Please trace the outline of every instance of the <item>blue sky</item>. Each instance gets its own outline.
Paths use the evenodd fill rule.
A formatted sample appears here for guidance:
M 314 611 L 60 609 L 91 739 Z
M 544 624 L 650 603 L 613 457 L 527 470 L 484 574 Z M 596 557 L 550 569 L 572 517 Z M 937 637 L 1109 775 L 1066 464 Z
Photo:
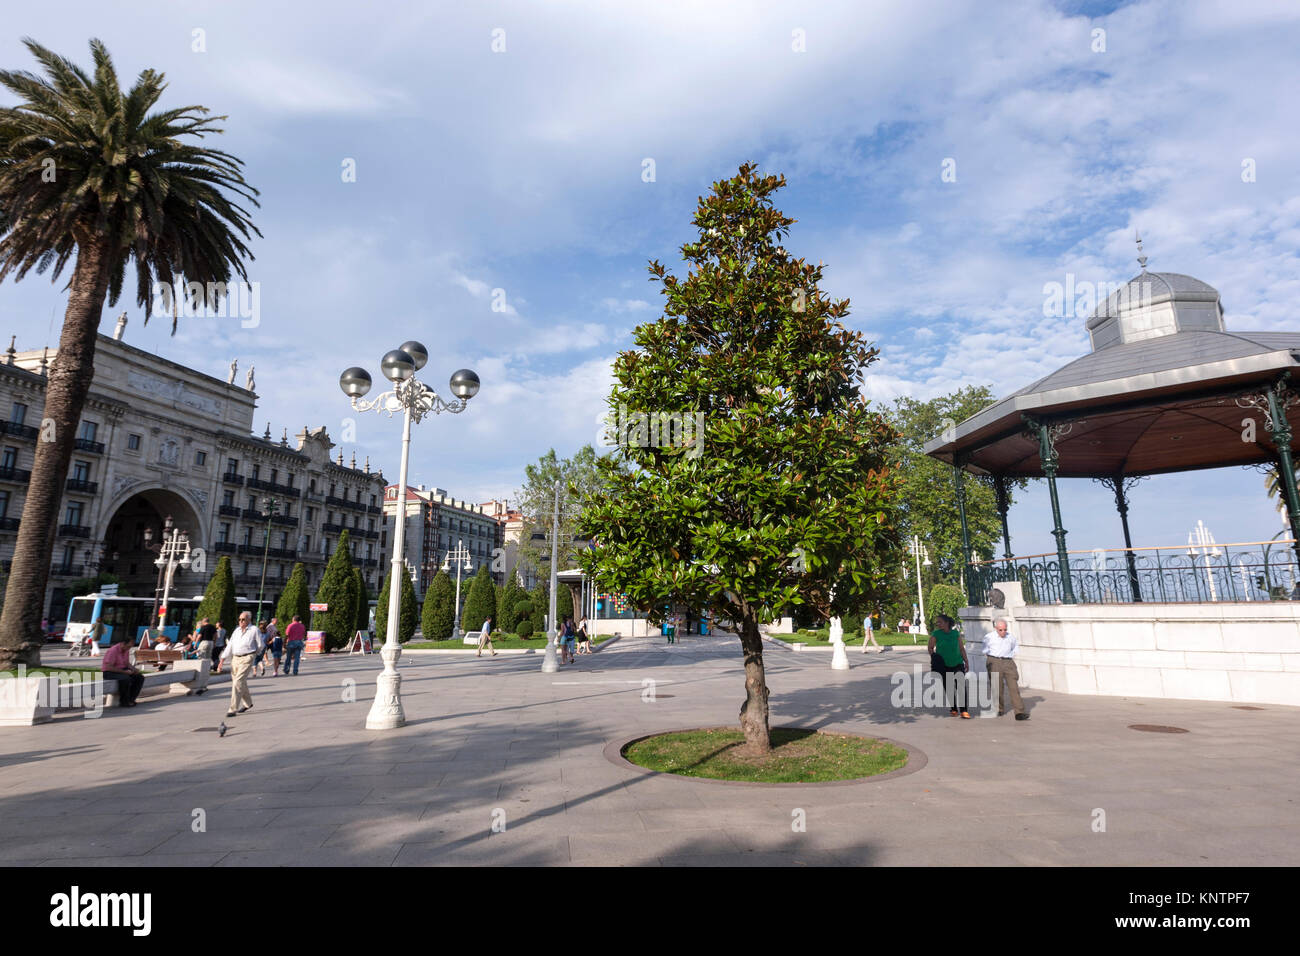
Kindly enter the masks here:
M 517 3 L 79 2 L 10 6 L 0 60 L 9 69 L 33 65 L 17 38 L 28 35 L 84 64 L 89 36 L 104 39 L 124 77 L 150 66 L 168 74 L 168 104 L 200 103 L 229 116 L 219 146 L 243 158 L 263 201 L 250 276 L 261 284 L 261 324 L 246 329 L 233 319 L 188 319 L 175 337 L 128 302 L 128 342 L 223 377 L 232 357 L 257 367 L 260 428 L 326 424 L 336 437 L 356 417 L 356 451 L 396 477 L 398 423 L 351 412 L 336 385 L 339 370 L 360 363 L 378 377 L 378 356 L 411 337 L 431 350 L 425 378 L 439 387 L 456 367 L 476 368 L 484 386 L 466 414 L 428 420 L 414 431 L 411 478 L 478 501 L 513 493 L 527 464 L 553 446 L 563 455 L 596 438 L 612 356 L 629 343 L 632 327 L 659 314 L 644 264 L 656 257 L 675 269 L 697 196 L 748 159 L 789 178 L 778 205 L 798 220 L 788 247 L 827 266 L 825 291 L 853 302 L 852 323 L 883 349 L 865 387 L 872 398 L 929 397 L 965 383 L 988 383 L 1001 396 L 1087 351 L 1082 317 L 1043 318 L 1043 284 L 1066 279 L 1119 283 L 1135 273 L 1133 230 L 1141 229 L 1152 269 L 1192 274 L 1221 290 L 1229 329 L 1300 329 L 1300 139 L 1291 98 L 1300 86 L 1300 6 L 1270 2 L 795 2 Z M 1149 479 L 1133 495 L 1134 544 L 1178 544 L 1201 517 L 1222 542 L 1269 538 L 1280 526 L 1255 472 L 1236 470 Z M 0 287 L 0 331 L 38 348 L 63 315 L 63 289 L 35 276 Z M 1065 481 L 1062 493 L 1071 547 L 1114 546 L 1121 536 L 1107 493 L 1089 482 Z M 1035 490 L 1012 509 L 1013 544 L 1021 554 L 1053 549 L 1045 492 Z M 1256 181 L 1242 182 L 1242 160 L 1254 160 Z M 493 289 L 504 290 L 507 311 L 492 311 Z M 356 160 L 356 182 L 343 182 L 342 163 Z M 955 160 L 956 182 L 940 179 L 946 159 Z M 643 160 L 654 159 L 655 181 L 642 181 Z M 110 332 L 119 309 L 105 309 L 102 330 Z

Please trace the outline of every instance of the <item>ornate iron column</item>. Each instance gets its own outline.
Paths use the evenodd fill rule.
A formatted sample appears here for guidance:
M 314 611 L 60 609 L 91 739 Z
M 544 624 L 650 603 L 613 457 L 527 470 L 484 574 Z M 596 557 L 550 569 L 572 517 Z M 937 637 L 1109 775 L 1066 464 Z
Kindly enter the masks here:
M 1144 476 L 1126 476 L 1119 472 L 1117 475 L 1094 479 L 1112 491 L 1121 520 L 1125 544 L 1126 564 L 1132 599 L 1136 603 L 1143 602 L 1136 570 L 1128 521 L 1128 494 Z
M 1276 448 L 1281 480 L 1285 494 L 1288 520 L 1293 540 L 1297 563 L 1300 568 L 1300 499 L 1295 478 L 1295 466 L 1291 448 L 1292 434 L 1286 410 L 1300 402 L 1300 396 L 1287 387 L 1288 372 L 1284 374 L 1261 393 L 1248 394 L 1237 399 L 1237 404 L 1241 407 L 1259 409 L 1264 415 L 1266 424 Z
M 1009 488 L 1009 480 L 1005 474 L 995 474 L 993 478 L 993 486 L 995 494 L 996 505 L 1001 521 L 1004 550 L 1004 558 L 1009 562 L 1013 555 L 1011 549 L 1008 522 L 1009 501 L 1010 497 Z
M 954 477 L 960 524 L 962 552 L 960 558 L 959 567 L 963 569 L 962 580 L 965 586 L 966 598 L 969 606 L 974 606 L 975 602 L 972 593 L 972 586 L 969 563 L 971 554 L 969 532 L 965 504 L 963 460 L 959 454 L 954 456 Z
M 1059 500 L 1056 484 L 1056 477 L 1059 466 L 1059 458 L 1056 448 L 1056 441 L 1071 430 L 1071 423 L 1052 423 L 1040 422 L 1029 415 L 1022 418 L 1030 429 L 1030 438 L 1038 441 L 1042 467 L 1048 483 L 1054 526 L 1052 532 L 1057 544 L 1058 563 L 1062 589 L 1062 602 L 1068 604 L 1076 603 L 1066 547 L 1066 529 L 1062 528 Z

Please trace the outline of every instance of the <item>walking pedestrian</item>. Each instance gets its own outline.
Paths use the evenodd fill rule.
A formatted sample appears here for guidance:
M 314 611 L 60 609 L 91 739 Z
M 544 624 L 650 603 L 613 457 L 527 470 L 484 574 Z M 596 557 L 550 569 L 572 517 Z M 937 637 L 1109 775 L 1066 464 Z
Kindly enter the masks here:
M 215 667 L 214 673 L 221 673 L 221 668 L 222 662 L 225 658 L 224 651 L 227 641 L 227 630 L 224 622 L 219 622 L 216 629 L 213 652 Z
M 306 637 L 306 627 L 302 623 L 299 615 L 294 615 L 285 632 L 285 647 L 284 676 L 298 676 L 299 664 Z
M 1030 715 L 1026 712 L 1018 685 L 1018 670 L 1014 660 L 1018 647 L 1018 641 L 1009 631 L 1006 619 L 999 617 L 994 620 L 994 630 L 985 634 L 982 645 L 992 692 L 998 703 L 998 716 L 1005 715 L 1008 697 L 1017 721 L 1028 720 Z
M 927 649 L 931 656 L 932 670 L 943 679 L 945 703 L 949 703 L 951 716 L 960 716 L 964 719 L 971 719 L 967 699 L 965 675 L 970 669 L 961 633 L 955 629 L 955 623 L 949 616 L 940 614 L 935 617 L 936 628 L 931 634 Z
M 255 663 L 254 676 L 263 676 L 265 667 L 264 661 L 266 656 L 267 636 L 266 632 L 269 625 L 269 621 L 263 620 L 258 622 L 257 628 L 261 639 L 261 648 L 256 656 Z
M 587 628 L 587 620 L 585 617 L 578 625 L 576 637 L 577 637 L 578 649 L 579 654 L 591 654 L 590 635 Z
M 476 656 L 481 657 L 481 653 L 485 645 L 491 652 L 492 657 L 497 655 L 491 641 L 491 623 L 492 619 L 489 617 L 484 620 L 479 636 L 478 647 L 478 652 Z
M 215 660 L 214 649 L 217 629 L 206 616 L 199 622 L 198 637 L 196 650 L 197 660 Z
M 233 717 L 250 709 L 253 705 L 248 686 L 248 679 L 259 651 L 265 648 L 261 632 L 252 625 L 252 613 L 244 610 L 239 617 L 239 625 L 226 645 L 222 659 L 231 659 L 232 691 L 227 717 Z
M 284 641 L 276 627 L 276 620 L 272 619 L 271 625 L 268 629 L 268 633 L 272 635 L 269 642 L 269 651 L 272 657 L 273 666 L 272 669 L 272 676 L 276 677 L 280 676 L 281 659 L 283 654 L 284 646 Z
M 563 658 L 565 663 L 576 663 L 576 658 L 574 650 L 575 640 L 575 634 L 573 622 L 571 618 L 565 618 L 562 629 L 562 638 Z
M 874 628 L 872 616 L 869 612 L 863 622 L 864 635 L 862 649 L 865 654 L 869 643 L 876 648 L 877 653 L 883 652 L 884 647 L 876 642 L 874 635 Z
M 119 707 L 134 707 L 144 682 L 144 675 L 131 663 L 130 652 L 135 639 L 125 634 L 118 638 L 104 654 L 101 663 L 101 670 L 105 679 L 117 679 L 118 685 Z

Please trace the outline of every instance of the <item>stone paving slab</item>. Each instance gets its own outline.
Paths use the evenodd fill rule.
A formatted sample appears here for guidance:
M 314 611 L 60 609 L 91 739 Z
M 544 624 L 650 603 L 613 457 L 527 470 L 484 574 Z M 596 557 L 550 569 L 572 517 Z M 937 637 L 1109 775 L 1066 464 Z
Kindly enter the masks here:
M 817 865 L 1295 865 L 1300 862 L 1300 766 L 1294 758 L 1295 707 L 1243 711 L 1221 703 L 1073 696 L 1027 689 L 1032 720 L 948 718 L 947 712 L 891 706 L 891 675 L 924 663 L 924 646 L 850 657 L 850 671 L 831 671 L 825 655 L 767 654 L 773 723 L 885 736 L 923 752 L 927 763 L 916 773 L 841 787 L 744 787 L 648 775 L 608 762 L 606 744 L 671 728 L 734 725 L 744 689 L 738 641 L 687 637 L 671 647 L 653 639 L 625 639 L 546 676 L 536 656 L 407 655 L 400 664 L 408 725 L 390 733 L 363 729 L 380 663 L 376 657 L 307 658 L 299 678 L 254 680 L 254 710 L 226 720 L 226 693 L 165 698 L 89 720 L 71 711 L 40 727 L 0 729 L 0 864 L 85 866 L 466 865 L 812 866 Z M 1150 734 L 1127 729 L 1134 723 L 1175 725 L 1189 734 Z M 206 811 L 206 831 L 190 829 L 195 809 Z M 655 701 L 643 700 L 641 681 L 655 679 Z M 1091 830 L 1097 809 L 1105 810 L 1106 832 Z M 803 811 L 805 831 L 791 829 L 795 809 Z M 214 730 L 223 719 L 231 729 L 223 739 Z

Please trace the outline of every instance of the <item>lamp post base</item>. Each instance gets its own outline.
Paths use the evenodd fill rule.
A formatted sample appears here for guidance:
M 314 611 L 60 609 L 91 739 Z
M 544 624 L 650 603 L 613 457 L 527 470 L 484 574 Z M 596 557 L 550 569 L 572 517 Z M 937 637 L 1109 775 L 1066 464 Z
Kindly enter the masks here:
M 547 632 L 547 642 L 544 659 L 541 670 L 544 673 L 555 673 L 558 669 L 558 663 L 556 658 L 555 643 L 556 633 L 552 630 Z
M 376 694 L 366 721 L 366 728 L 370 730 L 389 730 L 399 728 L 405 724 L 405 717 L 400 695 L 401 676 L 395 668 L 401 653 L 400 645 L 393 642 L 384 644 L 380 652 L 385 668 L 377 677 Z

